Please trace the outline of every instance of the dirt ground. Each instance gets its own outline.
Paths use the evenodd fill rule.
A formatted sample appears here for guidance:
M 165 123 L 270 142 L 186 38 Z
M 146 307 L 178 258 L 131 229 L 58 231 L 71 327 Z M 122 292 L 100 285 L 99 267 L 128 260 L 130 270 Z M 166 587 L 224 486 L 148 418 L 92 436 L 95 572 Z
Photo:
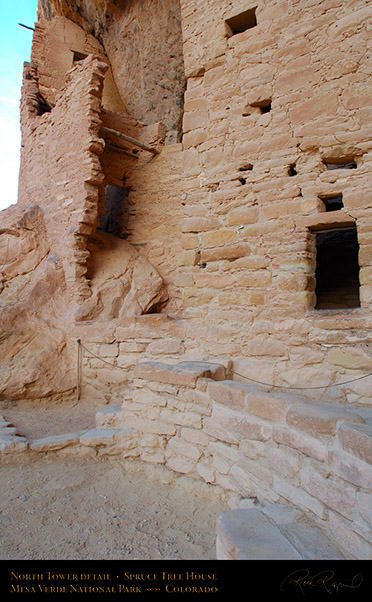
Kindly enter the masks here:
M 215 559 L 215 521 L 218 514 L 229 508 L 222 490 L 186 476 L 177 474 L 161 466 L 154 466 L 130 460 L 122 461 L 118 458 L 102 459 L 87 457 L 64 456 L 60 454 L 32 455 L 25 453 L 0 467 L 0 559 L 65 559 L 200 560 Z M 0 414 L 17 426 L 19 433 L 32 440 L 53 434 L 58 434 L 94 427 L 95 412 L 100 408 L 87 401 L 52 404 L 46 407 L 35 402 L 1 403 Z

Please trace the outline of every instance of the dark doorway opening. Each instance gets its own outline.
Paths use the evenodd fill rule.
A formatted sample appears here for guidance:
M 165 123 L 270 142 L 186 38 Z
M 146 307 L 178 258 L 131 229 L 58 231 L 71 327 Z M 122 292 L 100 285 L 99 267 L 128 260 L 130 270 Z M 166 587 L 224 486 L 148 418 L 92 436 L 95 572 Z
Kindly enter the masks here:
M 128 206 L 129 189 L 124 187 L 113 185 L 107 185 L 105 188 L 105 200 L 104 198 L 105 211 L 104 215 L 99 216 L 99 229 L 120 238 L 125 238 L 128 219 Z
M 356 228 L 336 229 L 316 233 L 317 260 L 316 265 L 316 296 L 317 300 L 315 309 L 343 309 L 360 307 L 359 263 L 358 258 L 359 247 Z

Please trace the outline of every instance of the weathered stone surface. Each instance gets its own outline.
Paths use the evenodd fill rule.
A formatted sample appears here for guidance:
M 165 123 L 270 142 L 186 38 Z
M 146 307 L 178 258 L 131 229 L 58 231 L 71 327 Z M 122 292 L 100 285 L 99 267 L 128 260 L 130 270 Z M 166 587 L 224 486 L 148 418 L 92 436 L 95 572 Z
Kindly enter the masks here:
M 309 404 L 296 405 L 288 411 L 286 419 L 288 424 L 302 430 L 314 435 L 334 435 L 339 422 L 358 422 L 363 424 L 365 422 L 362 417 L 357 414 L 340 407 L 336 407 L 329 404 Z
M 321 501 L 328 507 L 332 508 L 344 516 L 350 516 L 353 510 L 356 498 L 356 494 L 355 489 L 342 483 L 324 477 L 313 469 L 308 467 L 301 468 L 300 477 L 302 488 L 308 493 Z
M 133 431 L 130 428 L 118 430 L 116 429 L 110 429 L 103 428 L 99 429 L 93 429 L 84 433 L 85 434 L 81 435 L 79 440 L 82 445 L 90 447 L 104 445 L 106 446 L 114 444 L 119 439 L 121 439 L 127 435 L 131 435 Z
M 59 450 L 71 446 L 77 445 L 80 441 L 80 439 L 83 433 L 81 431 L 76 433 L 67 433 L 60 435 L 54 435 L 40 439 L 34 440 L 30 443 L 30 448 L 32 451 L 43 452 L 50 452 Z
M 156 362 L 142 362 L 136 367 L 135 371 L 136 375 L 149 381 L 161 382 L 194 388 L 198 379 L 203 377 L 214 378 L 217 380 L 223 379 L 225 375 L 225 369 L 223 365 L 200 362 L 185 361 L 173 366 Z
M 330 452 L 329 451 L 328 459 L 330 468 L 340 477 L 344 480 L 357 486 L 367 489 L 372 489 L 372 468 L 371 464 L 361 461 L 352 454 L 344 453 L 335 450 Z
M 54 0 L 42 0 L 39 4 L 39 15 L 48 19 L 56 15 L 61 15 L 72 20 L 89 32 L 94 32 L 102 41 L 112 66 L 114 77 L 126 109 L 137 119 L 146 123 L 164 122 L 169 130 L 178 131 L 184 84 L 184 75 L 179 3 L 172 0 L 167 0 L 166 3 L 156 1 L 156 7 L 153 1 L 140 6 L 111 2 L 109 7 L 98 0 L 91 1 L 80 4 L 73 0 L 61 3 Z M 148 93 L 151 89 L 151 94 L 143 94 L 143 85 Z M 152 17 L 150 25 L 147 17 L 151 12 Z M 131 25 L 135 18 L 137 24 L 135 28 Z M 137 68 L 139 64 L 143 64 L 143 71 Z
M 346 450 L 352 453 L 369 464 L 372 464 L 372 428 L 369 424 L 363 425 L 347 425 L 345 424 L 341 426 L 338 434 L 342 447 Z
M 245 394 L 251 390 L 251 386 L 233 381 L 224 381 L 220 383 L 210 383 L 208 386 L 208 391 L 212 399 L 221 404 L 236 410 L 243 410 L 244 408 Z
M 300 560 L 301 556 L 288 540 L 281 534 L 280 530 L 269 521 L 259 510 L 254 509 L 248 510 L 240 509 L 226 512 L 220 515 L 217 520 L 217 536 L 220 540 L 226 555 L 229 559 L 240 560 L 275 560 L 282 559 Z
M 122 410 L 122 405 L 118 404 L 119 405 L 112 405 L 104 407 L 104 408 L 96 413 L 96 425 L 98 429 L 105 428 L 118 428 L 119 424 L 123 421 Z
M 19 436 L 13 436 L 9 435 L 9 436 L 4 435 L 0 437 L 0 451 L 1 457 L 10 454 L 17 454 L 26 451 L 28 447 L 28 442 L 26 438 Z

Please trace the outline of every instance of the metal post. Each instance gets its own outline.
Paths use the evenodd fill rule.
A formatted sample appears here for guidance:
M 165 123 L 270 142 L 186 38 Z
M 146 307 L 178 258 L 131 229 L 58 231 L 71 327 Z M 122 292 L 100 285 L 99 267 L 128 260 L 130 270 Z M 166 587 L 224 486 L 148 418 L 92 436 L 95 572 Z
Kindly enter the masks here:
M 81 395 L 81 380 L 82 370 L 82 353 L 81 340 L 77 339 L 78 348 L 77 365 L 77 399 L 79 402 Z

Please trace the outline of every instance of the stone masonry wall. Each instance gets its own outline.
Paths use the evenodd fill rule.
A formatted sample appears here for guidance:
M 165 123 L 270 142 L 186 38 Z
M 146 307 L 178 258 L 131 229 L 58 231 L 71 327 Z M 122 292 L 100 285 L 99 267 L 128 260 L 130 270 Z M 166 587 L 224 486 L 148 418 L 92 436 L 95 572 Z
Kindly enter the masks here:
M 39 115 L 39 92 L 36 67 L 26 63 L 21 113 L 23 140 L 19 189 L 19 203 L 24 205 L 37 202 L 45 213 L 46 228 L 54 253 L 63 266 L 67 285 L 78 298 L 91 295 L 85 276 L 88 253 L 86 246 L 87 236 L 96 228 L 99 185 L 103 179 L 99 158 L 103 145 L 99 135 L 102 87 L 107 65 L 92 56 L 76 66 L 69 74 L 67 84 L 52 111 Z
M 339 1 L 258 0 L 254 2 L 185 0 L 181 3 L 187 88 L 185 98 L 182 189 L 185 215 L 182 226 L 183 255 L 177 280 L 185 309 L 187 354 L 202 357 L 229 355 L 237 371 L 267 383 L 294 386 L 326 385 L 353 378 L 371 369 L 371 227 L 372 211 L 370 183 L 372 141 L 369 130 L 371 111 L 368 91 L 371 73 L 371 2 L 363 0 Z M 315 310 L 315 230 L 356 225 L 359 244 L 361 308 L 344 310 Z M 370 386 L 366 380 L 340 390 L 328 390 L 329 398 L 370 403 Z M 255 10 L 256 25 L 234 36 L 224 22 L 249 9 Z M 330 213 L 325 211 L 324 198 L 342 193 L 344 208 Z M 355 161 L 357 168 L 327 169 L 326 163 L 343 163 Z
M 138 363 L 130 388 L 126 391 L 120 412 L 116 414 L 116 428 L 120 425 L 133 429 L 133 435 L 137 443 L 123 452 L 123 457 L 136 457 L 146 462 L 166 465 L 174 471 L 200 478 L 244 498 L 257 498 L 262 504 L 286 501 L 298 508 L 308 511 L 347 550 L 351 558 L 371 558 L 372 542 L 371 531 L 372 519 L 370 502 L 372 485 L 371 416 L 358 410 L 354 411 L 335 404 L 304 401 L 301 397 L 273 392 L 225 379 L 230 367 L 200 362 L 186 362 L 175 365 L 153 362 Z M 110 427 L 110 412 L 101 411 L 102 426 Z

